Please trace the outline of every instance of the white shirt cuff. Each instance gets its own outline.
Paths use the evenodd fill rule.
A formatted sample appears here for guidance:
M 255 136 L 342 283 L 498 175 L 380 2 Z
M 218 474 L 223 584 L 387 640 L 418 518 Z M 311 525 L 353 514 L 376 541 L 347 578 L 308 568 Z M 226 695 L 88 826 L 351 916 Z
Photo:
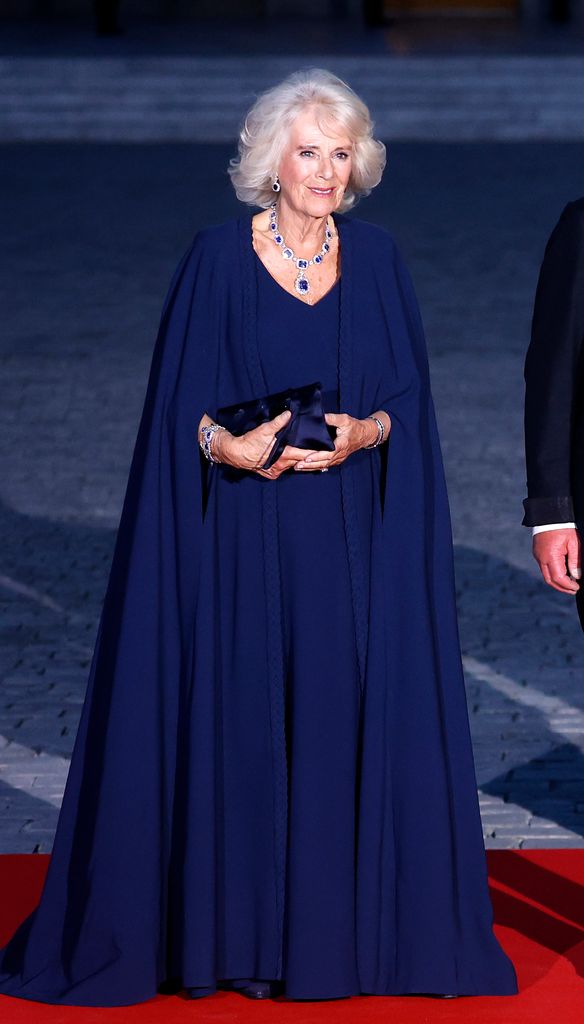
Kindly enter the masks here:
M 532 534 L 533 536 L 541 532 L 563 529 L 575 529 L 577 525 L 573 522 L 565 522 L 559 523 L 539 525 L 532 528 Z

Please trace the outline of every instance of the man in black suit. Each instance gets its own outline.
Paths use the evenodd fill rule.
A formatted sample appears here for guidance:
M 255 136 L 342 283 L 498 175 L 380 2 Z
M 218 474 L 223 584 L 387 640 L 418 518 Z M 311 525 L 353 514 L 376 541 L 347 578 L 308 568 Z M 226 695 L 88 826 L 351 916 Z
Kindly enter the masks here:
M 584 528 L 584 197 L 565 207 L 547 243 L 537 285 L 530 342 L 525 363 L 525 436 L 528 496 L 524 501 L 525 515 L 522 524 L 533 528 L 533 552 L 546 583 L 563 593 L 575 594 L 581 623 L 584 629 L 584 593 L 577 581 L 581 576 L 580 537 Z

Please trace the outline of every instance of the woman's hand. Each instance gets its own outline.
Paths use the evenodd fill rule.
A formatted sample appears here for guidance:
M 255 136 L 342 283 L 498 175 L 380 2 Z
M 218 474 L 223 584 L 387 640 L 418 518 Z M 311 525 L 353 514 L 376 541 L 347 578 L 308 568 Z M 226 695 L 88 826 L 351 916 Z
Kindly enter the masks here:
M 265 422 L 241 435 L 237 436 L 221 431 L 217 432 L 219 443 L 217 454 L 220 460 L 236 468 L 256 472 L 269 479 L 275 479 L 286 469 L 305 454 L 305 450 L 286 446 L 276 463 L 268 470 L 262 470 L 262 466 L 267 460 L 275 440 L 275 435 L 288 421 L 291 415 L 290 410 L 285 410 L 271 420 Z
M 336 426 L 337 432 L 334 451 L 303 451 L 304 457 L 297 461 L 294 468 L 299 471 L 321 470 L 344 462 L 349 455 L 363 447 L 374 442 L 378 433 L 377 426 L 374 421 L 368 418 L 364 419 L 355 418 L 345 413 L 325 413 L 326 423 Z M 383 411 L 381 415 L 385 417 L 386 432 L 385 439 L 387 439 L 391 425 L 391 421 L 387 413 Z
M 300 471 L 319 471 L 341 463 L 353 452 L 373 442 L 377 436 L 377 426 L 373 420 L 356 418 L 344 413 L 325 413 L 325 421 L 337 428 L 334 451 L 313 450 L 286 445 L 280 456 L 270 469 L 265 470 L 261 468 L 267 459 L 274 442 L 275 434 L 287 422 L 291 414 L 288 409 L 271 420 L 237 437 L 219 431 L 217 435 L 220 446 L 218 453 L 221 461 L 238 468 L 256 472 L 267 479 L 276 479 L 285 471 L 291 467 Z M 391 421 L 386 411 L 380 411 L 386 422 L 386 440 L 391 426 Z

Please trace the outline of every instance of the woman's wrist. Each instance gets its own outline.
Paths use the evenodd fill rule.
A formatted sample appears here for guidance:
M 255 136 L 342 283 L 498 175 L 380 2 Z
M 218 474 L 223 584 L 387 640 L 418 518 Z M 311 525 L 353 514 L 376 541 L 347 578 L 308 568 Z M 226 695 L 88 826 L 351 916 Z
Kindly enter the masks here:
M 214 457 L 220 462 L 233 466 L 237 468 L 237 463 L 235 453 L 237 446 L 237 439 L 232 433 L 227 430 L 216 430 L 211 441 L 211 450 Z
M 209 461 L 219 463 L 224 462 L 234 466 L 233 455 L 233 442 L 237 440 L 223 425 L 219 428 L 215 421 L 205 413 L 201 419 L 198 430 L 199 442 L 201 449 Z M 207 430 L 210 426 L 213 430 Z
M 383 443 L 388 439 L 391 422 L 389 415 L 383 410 L 372 413 L 360 422 L 363 424 L 364 438 L 362 442 L 362 447 L 373 446 L 380 436 L 377 420 L 380 420 L 383 426 Z
M 391 419 L 388 413 L 384 410 L 377 410 L 373 415 L 380 419 L 384 427 L 384 443 L 388 439 L 391 427 Z
M 365 447 L 374 443 L 378 436 L 379 432 L 376 422 L 370 418 L 366 418 L 361 421 L 363 432 L 362 447 Z

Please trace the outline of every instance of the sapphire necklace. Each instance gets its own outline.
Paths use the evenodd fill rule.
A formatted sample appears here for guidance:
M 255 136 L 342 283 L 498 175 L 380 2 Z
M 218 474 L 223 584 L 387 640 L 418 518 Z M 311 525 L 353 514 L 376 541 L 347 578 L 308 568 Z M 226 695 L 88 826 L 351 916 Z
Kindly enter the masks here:
M 298 273 L 294 283 L 295 290 L 301 295 L 306 295 L 310 290 L 310 284 L 305 275 L 306 268 L 314 264 L 320 264 L 330 249 L 330 241 L 333 237 L 327 223 L 325 227 L 325 240 L 319 253 L 309 259 L 296 257 L 293 251 L 285 242 L 278 229 L 276 210 L 277 203 L 273 202 L 271 207 L 270 218 L 270 228 L 274 242 L 281 247 L 283 259 L 292 261 L 296 266 Z

